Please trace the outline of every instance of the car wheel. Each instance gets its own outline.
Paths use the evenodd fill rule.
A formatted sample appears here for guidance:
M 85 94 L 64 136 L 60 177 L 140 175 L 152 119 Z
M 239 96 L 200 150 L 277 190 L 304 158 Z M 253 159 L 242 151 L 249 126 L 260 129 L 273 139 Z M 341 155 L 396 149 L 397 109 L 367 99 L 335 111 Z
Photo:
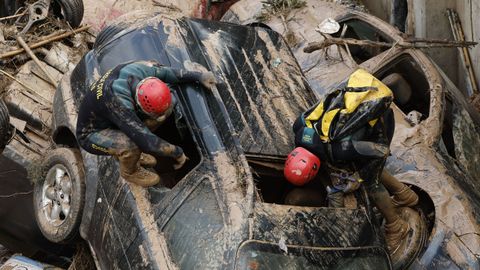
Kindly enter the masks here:
M 22 6 L 22 2 L 24 1 L 16 0 L 3 0 L 5 1 L 0 1 L 0 17 L 4 17 L 12 15 Z
M 12 137 L 13 131 L 12 127 L 10 125 L 10 120 L 8 110 L 3 100 L 0 99 L 0 154 Z
M 85 184 L 84 180 L 85 176 L 81 156 L 79 151 L 75 149 L 65 148 L 58 148 L 48 153 L 42 164 L 42 173 L 40 179 L 36 179 L 34 187 L 34 204 L 35 216 L 38 226 L 45 237 L 51 241 L 57 243 L 68 243 L 76 237 L 81 219 L 84 203 Z
M 79 26 L 83 18 L 84 11 L 83 0 L 54 0 L 53 5 L 53 10 L 55 15 L 66 20 L 70 25 L 70 26 L 75 28 Z

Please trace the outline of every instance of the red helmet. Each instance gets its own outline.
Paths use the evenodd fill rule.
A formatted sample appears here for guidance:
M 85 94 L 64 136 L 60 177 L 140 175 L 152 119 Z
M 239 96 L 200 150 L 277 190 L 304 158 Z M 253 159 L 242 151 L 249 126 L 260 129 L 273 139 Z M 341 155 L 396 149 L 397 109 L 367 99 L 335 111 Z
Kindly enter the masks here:
M 172 98 L 170 90 L 166 84 L 159 79 L 154 77 L 147 77 L 138 83 L 136 89 L 136 101 L 139 106 L 143 112 L 149 115 L 157 117 L 163 115 L 168 109 L 172 104 Z
M 304 148 L 300 147 L 296 147 L 288 156 L 285 164 L 284 171 L 284 175 L 287 180 L 291 183 L 298 186 L 302 186 L 310 181 L 315 177 L 318 172 L 321 163 L 319 158 Z

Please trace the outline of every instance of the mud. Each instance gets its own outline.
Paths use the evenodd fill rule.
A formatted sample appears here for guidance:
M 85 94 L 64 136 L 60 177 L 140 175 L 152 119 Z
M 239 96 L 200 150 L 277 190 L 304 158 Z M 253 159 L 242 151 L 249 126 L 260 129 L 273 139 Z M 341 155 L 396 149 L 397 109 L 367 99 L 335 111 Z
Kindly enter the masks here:
M 219 190 L 223 195 L 221 196 L 228 196 L 230 197 L 226 200 L 233 203 L 228 204 L 227 219 L 230 226 L 232 226 L 232 230 L 238 230 L 242 223 L 245 218 L 245 214 L 242 206 L 245 199 L 245 191 L 238 184 L 238 179 L 242 178 L 241 172 L 238 171 L 239 167 L 235 166 L 230 157 L 224 152 L 220 152 L 215 156 L 214 161 L 219 176 L 222 181 L 219 185 L 225 190 Z M 213 186 L 217 186 L 215 183 Z
M 452 231 L 456 235 L 475 235 L 479 231 L 478 224 L 474 223 L 475 218 L 470 210 L 471 206 L 466 200 L 455 194 L 462 194 L 463 192 L 458 186 L 453 178 L 448 176 L 444 165 L 440 163 L 436 156 L 429 147 L 422 142 L 432 142 L 434 139 L 432 134 L 427 134 L 426 130 L 430 130 L 431 126 L 426 129 L 424 125 L 430 125 L 433 123 L 425 123 L 412 127 L 404 120 L 404 115 L 398 108 L 394 107 L 396 127 L 392 148 L 392 152 L 399 159 L 406 163 L 415 166 L 414 170 L 394 174 L 401 181 L 409 184 L 413 184 L 428 192 L 435 205 L 435 217 L 440 222 L 435 224 L 435 228 L 431 235 L 442 230 L 447 231 Z M 446 246 L 452 259 L 459 265 L 469 265 L 466 259 L 470 256 L 465 251 L 465 247 L 470 247 L 474 255 L 480 251 L 480 239 L 471 237 L 467 245 L 458 240 L 452 240 L 447 242 Z
M 140 219 L 143 223 L 144 229 L 147 235 L 147 240 L 148 242 L 141 246 L 142 256 L 146 252 L 151 253 L 151 257 L 155 259 L 160 269 L 169 269 L 173 270 L 178 269 L 173 262 L 169 253 L 166 240 L 162 232 L 160 232 L 154 217 L 152 206 L 148 198 L 148 193 L 146 189 L 136 185 L 128 183 L 131 191 L 137 203 L 136 205 L 140 216 Z M 148 256 L 144 256 L 143 261 L 146 265 L 150 263 Z
M 258 28 L 258 36 L 255 40 L 260 43 L 259 48 L 263 47 L 267 50 L 250 51 L 242 48 L 243 58 L 241 62 L 246 64 L 241 65 L 231 64 L 239 61 L 232 54 L 231 48 L 235 48 L 236 44 L 230 44 L 226 34 L 220 30 L 211 34 L 206 38 L 202 40 L 203 45 L 213 64 L 214 71 L 220 79 L 227 83 L 223 84 L 232 99 L 232 104 L 239 113 L 240 120 L 244 123 L 245 128 L 239 132 L 242 141 L 254 141 L 255 133 L 260 134 L 265 141 L 279 140 L 280 144 L 287 145 L 292 141 L 292 136 L 287 129 L 279 128 L 277 134 L 272 135 L 270 131 L 270 121 L 279 120 L 283 126 L 290 126 L 303 109 L 310 106 L 309 97 L 293 94 L 299 91 L 304 91 L 305 86 L 305 79 L 298 66 L 285 44 L 281 46 L 272 43 L 272 38 L 268 32 Z M 239 84 L 248 91 L 243 91 L 240 98 L 238 91 L 232 89 L 234 82 Z M 245 76 L 245 70 L 249 70 L 252 77 Z M 244 113 L 245 107 L 249 108 L 249 114 Z

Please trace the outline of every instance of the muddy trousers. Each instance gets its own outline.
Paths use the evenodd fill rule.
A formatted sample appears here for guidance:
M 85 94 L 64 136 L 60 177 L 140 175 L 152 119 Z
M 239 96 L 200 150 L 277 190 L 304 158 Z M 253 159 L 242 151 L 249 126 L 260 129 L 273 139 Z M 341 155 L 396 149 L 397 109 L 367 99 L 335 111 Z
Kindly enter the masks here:
M 386 223 L 392 223 L 400 218 L 397 212 L 390 196 L 387 190 L 381 180 L 381 177 L 386 158 L 376 158 L 356 163 L 355 166 L 359 169 L 360 175 L 365 182 L 364 183 L 367 192 L 370 198 L 385 218 Z M 393 183 L 388 183 L 389 187 L 393 187 L 395 189 L 399 188 L 400 189 L 404 186 L 399 181 L 397 186 Z
M 88 152 L 92 154 L 99 155 L 113 155 L 115 156 L 126 150 L 131 150 L 138 149 L 137 145 L 125 134 L 122 131 L 114 129 L 106 129 L 104 130 L 98 131 L 90 134 L 79 140 L 80 145 Z
M 111 155 L 117 158 L 120 164 L 120 173 L 123 178 L 129 182 L 145 187 L 156 185 L 160 179 L 157 174 L 146 170 L 140 166 L 140 163 L 153 165 L 156 162 L 154 157 L 150 158 L 154 160 L 149 161 L 141 160 L 142 154 L 140 150 L 132 140 L 125 134 L 119 130 L 111 129 L 107 129 L 92 133 L 86 136 L 84 140 L 79 140 L 80 144 L 87 152 L 98 155 Z

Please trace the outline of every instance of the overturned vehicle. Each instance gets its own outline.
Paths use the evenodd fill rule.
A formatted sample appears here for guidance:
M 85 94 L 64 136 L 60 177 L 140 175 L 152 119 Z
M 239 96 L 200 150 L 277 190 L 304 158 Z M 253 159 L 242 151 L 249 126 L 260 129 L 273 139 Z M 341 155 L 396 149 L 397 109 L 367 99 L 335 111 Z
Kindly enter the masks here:
M 466 99 L 466 91 L 459 90 L 436 64 L 421 50 L 413 48 L 403 48 L 394 44 L 408 44 L 408 40 L 396 29 L 387 23 L 358 9 L 321 1 L 307 0 L 304 4 L 276 14 L 265 14 L 269 7 L 258 0 L 240 0 L 227 11 L 222 20 L 234 23 L 271 29 L 288 36 L 289 44 L 316 96 L 321 100 L 358 68 L 366 69 L 389 86 L 394 93 L 395 98 L 393 106 L 396 127 L 391 147 L 392 155 L 387 159 L 386 170 L 403 182 L 410 185 L 420 197 L 420 202 L 416 210 L 424 216 L 427 223 L 427 234 L 425 243 L 420 242 L 421 252 L 410 262 L 413 269 L 477 269 L 480 250 L 480 187 L 478 182 L 480 154 L 477 149 L 480 145 L 480 116 Z M 343 42 L 329 46 L 323 46 L 335 38 L 390 43 L 387 47 L 372 47 Z M 332 20 L 338 22 L 338 29 L 329 33 L 319 33 L 321 24 Z M 321 50 L 314 50 L 314 43 Z
M 77 231 L 88 242 L 98 268 L 165 269 L 280 269 L 307 269 L 328 268 L 349 269 L 353 266 L 364 268 L 389 269 L 391 265 L 379 225 L 365 192 L 356 192 L 356 203 L 352 208 L 306 207 L 285 204 L 285 195 L 294 188 L 283 179 L 282 169 L 285 155 L 293 148 L 292 123 L 296 116 L 315 102 L 315 97 L 294 57 L 281 35 L 268 29 L 193 19 L 177 19 L 151 15 L 110 26 L 100 33 L 92 51 L 86 54 L 71 74 L 65 76 L 55 93 L 53 112 L 53 139 L 57 147 L 44 157 L 42 178 L 35 180 L 34 198 L 36 219 L 44 236 L 54 242 L 67 243 L 76 237 Z M 157 135 L 183 148 L 190 160 L 181 170 L 175 171 L 164 166 L 155 168 L 164 181 L 161 185 L 146 189 L 125 182 L 119 174 L 117 161 L 112 158 L 92 155 L 80 149 L 74 137 L 78 107 L 89 86 L 104 73 L 119 64 L 135 60 L 152 60 L 174 68 L 188 68 L 197 63 L 213 72 L 220 80 L 213 92 L 201 91 L 198 85 L 183 85 L 172 88 L 179 106 Z M 159 164 L 165 165 L 168 161 L 159 159 Z

